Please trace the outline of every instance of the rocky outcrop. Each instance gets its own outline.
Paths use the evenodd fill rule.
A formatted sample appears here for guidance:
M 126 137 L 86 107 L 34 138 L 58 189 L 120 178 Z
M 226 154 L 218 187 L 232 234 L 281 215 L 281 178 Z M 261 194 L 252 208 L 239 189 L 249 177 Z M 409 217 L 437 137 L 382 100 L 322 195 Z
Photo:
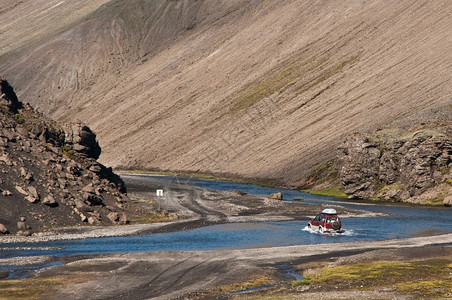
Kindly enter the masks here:
M 89 158 L 98 159 L 101 153 L 101 149 L 96 139 L 96 135 L 92 132 L 90 128 L 80 121 L 79 120 L 71 124 L 66 127 L 66 143 L 71 146 L 73 150 L 82 155 Z
M 389 200 L 399 200 L 413 202 L 437 202 L 444 201 L 444 204 L 449 204 L 451 191 L 452 139 L 445 134 L 426 130 L 420 130 L 412 133 L 407 133 L 391 131 L 381 131 L 373 135 L 366 135 L 357 133 L 347 138 L 341 147 L 339 180 L 346 193 L 352 198 L 375 198 Z
M 133 207 L 129 202 L 123 181 L 113 171 L 96 161 L 100 154 L 101 149 L 96 140 L 96 135 L 84 124 L 79 122 L 63 127 L 34 110 L 30 105 L 19 103 L 10 85 L 1 80 L 2 92 L 0 102 L 0 198 L 2 205 L 0 212 L 0 234 L 12 234 L 29 235 L 34 232 L 53 227 L 86 224 L 127 224 L 128 214 L 133 214 Z
M 22 104 L 18 99 L 16 93 L 15 93 L 13 88 L 9 83 L 9 82 L 0 77 L 0 97 L 3 101 L 2 102 L 8 107 L 11 112 L 15 113 L 20 109 L 22 108 Z

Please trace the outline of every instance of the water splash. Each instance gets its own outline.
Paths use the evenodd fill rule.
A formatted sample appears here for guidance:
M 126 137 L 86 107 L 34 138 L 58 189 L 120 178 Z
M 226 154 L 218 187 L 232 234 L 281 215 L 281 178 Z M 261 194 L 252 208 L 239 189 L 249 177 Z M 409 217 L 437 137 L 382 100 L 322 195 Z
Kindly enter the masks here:
M 316 234 L 324 236 L 358 236 L 358 233 L 354 230 L 353 229 L 349 230 L 345 230 L 343 229 L 341 233 L 333 232 L 323 233 L 318 230 L 306 226 L 301 230 L 314 234 Z

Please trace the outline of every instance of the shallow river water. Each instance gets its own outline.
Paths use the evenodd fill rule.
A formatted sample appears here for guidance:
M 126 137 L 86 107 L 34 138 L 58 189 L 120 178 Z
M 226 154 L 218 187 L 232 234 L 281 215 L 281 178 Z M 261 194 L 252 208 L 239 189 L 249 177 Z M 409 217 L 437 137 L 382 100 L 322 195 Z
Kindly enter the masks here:
M 340 234 L 320 234 L 307 229 L 307 222 L 298 221 L 251 223 L 238 223 L 215 225 L 186 231 L 133 236 L 86 239 L 82 240 L 54 241 L 30 244 L 0 244 L 0 258 L 6 258 L 22 256 L 64 256 L 111 253 L 176 250 L 200 250 L 250 248 L 293 245 L 378 240 L 409 237 L 421 235 L 452 232 L 452 209 L 443 207 L 433 208 L 418 207 L 406 205 L 399 205 L 364 203 L 347 201 L 331 197 L 317 196 L 290 190 L 284 190 L 232 182 L 170 177 L 158 177 L 175 182 L 181 180 L 206 188 L 220 190 L 238 190 L 252 194 L 267 195 L 274 192 L 282 191 L 287 202 L 296 197 L 302 197 L 306 203 L 331 204 L 352 208 L 357 208 L 381 215 L 376 217 L 342 218 L 344 232 Z

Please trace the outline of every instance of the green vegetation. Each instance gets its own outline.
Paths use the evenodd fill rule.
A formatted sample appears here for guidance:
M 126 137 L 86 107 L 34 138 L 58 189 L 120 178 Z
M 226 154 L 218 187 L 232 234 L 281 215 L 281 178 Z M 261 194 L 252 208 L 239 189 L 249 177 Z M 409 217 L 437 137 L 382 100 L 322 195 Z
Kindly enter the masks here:
M 315 186 L 311 189 L 305 189 L 301 191 L 304 192 L 317 195 L 328 196 L 343 198 L 347 198 L 348 196 L 344 191 L 344 190 L 340 188 L 339 177 L 337 169 L 329 163 L 325 163 L 317 167 L 313 172 L 311 176 L 307 181 L 303 183 L 303 186 L 308 187 Z M 319 187 L 325 187 L 323 188 L 317 188 Z
M 425 129 L 421 129 L 416 131 L 410 132 L 404 135 L 401 139 L 404 140 L 412 140 L 416 138 L 422 138 L 426 139 L 432 137 L 439 137 L 448 139 L 448 138 L 445 134 L 432 130 Z
M 380 289 L 384 287 L 394 286 L 398 292 L 408 293 L 412 295 L 415 294 L 421 297 L 443 297 L 450 296 L 452 292 L 452 257 L 445 259 L 432 259 L 410 262 L 390 262 L 386 261 L 374 262 L 360 263 L 312 269 L 305 271 L 303 275 L 312 285 L 317 285 L 323 287 L 339 287 L 346 290 L 357 288 L 368 290 Z
M 65 144 L 62 149 L 62 151 L 63 155 L 70 159 L 73 159 L 74 157 L 75 152 L 70 145 L 66 144 Z
M 410 282 L 397 284 L 397 288 L 408 293 L 413 293 L 420 294 L 424 296 L 437 297 L 442 297 L 446 298 L 448 295 L 450 296 L 452 292 L 452 280 L 443 280 L 437 279 L 435 280 L 427 280 L 414 282 Z
M 283 63 L 283 67 L 275 70 L 271 70 L 260 78 L 249 84 L 240 91 L 234 94 L 232 102 L 235 109 L 232 109 L 232 113 L 237 110 L 246 109 L 252 106 L 261 100 L 274 94 L 283 92 L 286 89 L 292 87 L 296 91 L 293 98 L 309 90 L 333 76 L 341 72 L 344 67 L 356 61 L 359 55 L 353 55 L 328 68 L 327 64 L 331 57 L 327 56 L 320 57 L 314 56 L 307 58 L 304 57 L 292 58 Z
M 257 80 L 246 86 L 235 96 L 233 101 L 236 109 L 245 109 L 250 107 L 259 101 L 279 91 L 306 72 L 302 67 L 308 66 L 315 61 L 316 57 L 312 57 L 307 59 L 300 59 L 288 64 L 286 67 L 281 70 L 271 72 L 271 75 L 262 79 Z
M 24 124 L 25 122 L 25 120 L 23 116 L 21 115 L 23 114 L 17 113 L 14 116 L 14 118 L 18 124 Z
M 399 182 L 396 182 L 390 185 L 386 185 L 380 188 L 377 194 L 376 200 L 381 200 L 380 197 L 384 197 L 389 191 L 397 191 L 404 190 L 403 184 Z
M 331 67 L 326 69 L 313 79 L 307 84 L 301 87 L 297 92 L 296 96 L 297 96 L 307 91 L 328 79 L 334 75 L 340 73 L 345 66 L 352 63 L 357 60 L 358 56 L 359 55 L 354 55 L 336 64 Z M 316 68 L 321 67 L 320 63 Z M 328 57 L 326 60 L 330 59 Z
M 16 280 L 4 280 L 0 281 L 0 299 L 5 300 L 14 300 L 25 299 L 34 300 L 50 298 L 55 292 L 62 289 L 67 285 L 81 283 L 96 279 L 97 277 L 84 274 L 82 275 L 59 275 L 58 277 L 38 278 L 31 278 Z
M 195 172 L 191 173 L 187 172 L 181 172 L 159 171 L 136 170 L 126 170 L 116 169 L 115 172 L 119 173 L 123 172 L 127 172 L 135 174 L 155 175 L 164 176 L 175 176 L 200 179 L 225 181 L 238 182 L 246 184 L 250 184 L 265 187 L 275 187 L 270 184 L 257 180 L 245 179 L 241 179 L 232 177 L 227 177 L 221 176 Z
M 292 287 L 295 287 L 305 285 L 310 285 L 310 281 L 308 280 L 307 280 L 303 279 L 305 280 L 299 280 L 292 283 Z
M 0 299 L 9 299 L 13 300 L 18 299 L 42 299 L 51 292 L 56 290 L 65 284 L 62 279 L 54 278 L 44 278 L 42 279 L 33 279 L 11 280 L 6 280 L 0 281 Z
M 316 184 L 320 184 L 331 181 L 335 181 L 338 180 L 338 171 L 332 166 L 327 164 L 323 164 L 316 168 L 314 172 L 314 179 Z
M 132 218 L 131 221 L 132 224 L 141 224 L 162 223 L 174 221 L 174 220 L 180 218 L 176 214 L 172 213 L 156 212 L 158 204 L 154 200 L 140 199 L 132 199 L 135 203 L 139 203 L 142 205 L 152 208 L 145 216 L 144 214 Z
M 264 274 L 260 275 L 257 275 L 253 276 L 245 281 L 229 285 L 222 286 L 218 287 L 216 293 L 225 295 L 226 294 L 236 292 L 236 291 L 247 290 L 254 288 L 265 286 L 267 286 L 274 283 L 275 282 L 272 275 L 270 274 Z
M 328 282 L 332 284 L 336 283 L 340 283 L 343 281 L 356 281 L 373 280 L 384 277 L 391 276 L 400 276 L 402 271 L 413 270 L 411 263 L 376 262 L 378 263 L 363 263 L 339 266 L 305 271 L 304 276 L 313 283 L 321 283 Z
M 306 190 L 302 190 L 302 192 L 308 193 L 316 195 L 328 196 L 342 198 L 348 198 L 348 196 L 341 188 L 337 187 L 329 187 L 324 189 L 318 190 L 314 190 L 310 189 Z
M 174 221 L 174 218 L 163 214 L 156 213 L 154 214 L 150 214 L 146 216 L 142 216 L 134 218 L 131 220 L 131 224 L 145 224 L 160 223 L 164 223 Z

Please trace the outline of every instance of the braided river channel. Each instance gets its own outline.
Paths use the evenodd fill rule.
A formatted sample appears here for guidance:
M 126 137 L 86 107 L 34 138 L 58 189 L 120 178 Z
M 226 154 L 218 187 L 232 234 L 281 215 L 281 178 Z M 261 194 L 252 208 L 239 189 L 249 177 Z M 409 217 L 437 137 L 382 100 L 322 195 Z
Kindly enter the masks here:
M 0 244 L 0 259 L 8 258 L 49 256 L 56 257 L 63 257 L 79 255 L 176 250 L 198 250 L 231 249 L 284 246 L 310 244 L 319 244 L 344 242 L 381 240 L 447 233 L 452 233 L 452 208 L 446 207 L 424 207 L 402 204 L 386 204 L 357 201 L 352 201 L 331 197 L 313 195 L 291 190 L 278 189 L 248 184 L 224 181 L 165 176 L 158 176 L 159 180 L 174 182 L 180 181 L 200 187 L 215 190 L 239 190 L 249 194 L 266 195 L 277 192 L 282 192 L 286 201 L 295 201 L 294 198 L 303 198 L 302 203 L 307 203 L 339 206 L 366 211 L 363 217 L 342 218 L 344 232 L 339 234 L 321 234 L 306 229 L 307 221 L 258 222 L 248 223 L 234 223 L 220 224 L 183 231 L 142 235 L 95 238 L 76 240 L 62 240 L 32 243 L 10 243 Z M 154 176 L 129 175 L 128 181 L 135 176 L 141 180 L 154 180 Z M 34 268 L 44 268 L 50 266 L 44 265 L 38 265 Z M 10 278 L 20 277 L 12 272 Z M 0 266 L 0 271 L 5 269 L 9 266 Z

